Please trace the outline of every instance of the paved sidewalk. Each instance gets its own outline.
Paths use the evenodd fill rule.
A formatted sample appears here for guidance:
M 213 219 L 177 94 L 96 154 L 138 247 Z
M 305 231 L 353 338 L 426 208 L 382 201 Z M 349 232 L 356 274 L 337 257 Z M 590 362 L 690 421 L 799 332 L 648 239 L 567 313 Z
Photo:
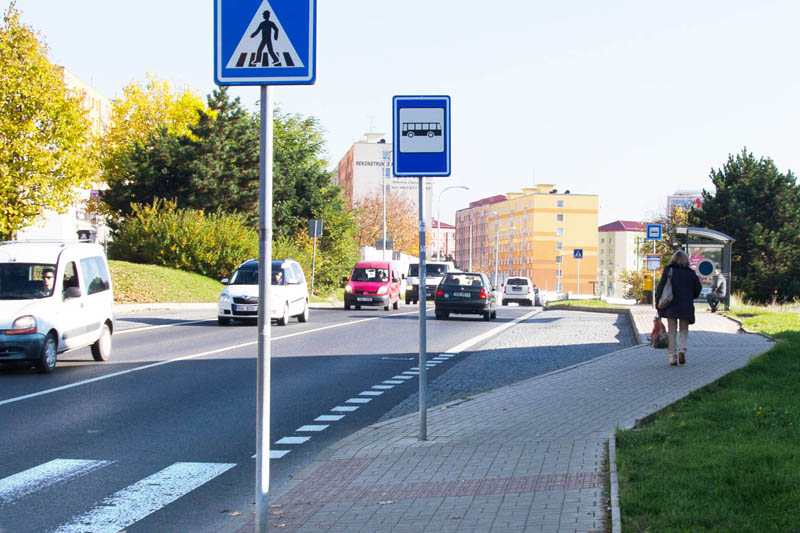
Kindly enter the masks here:
M 745 364 L 749 359 L 768 350 L 773 344 L 762 336 L 737 333 L 740 325 L 721 316 L 700 310 L 690 332 L 686 366 L 669 367 L 665 350 L 654 350 L 645 345 L 629 348 L 565 369 L 475 396 L 470 400 L 428 410 L 428 442 L 417 441 L 418 414 L 409 415 L 365 428 L 325 450 L 312 464 L 270 495 L 270 529 L 276 531 L 415 531 L 517 532 L 522 531 L 603 531 L 609 524 L 608 491 L 604 472 L 608 443 L 617 427 L 630 428 L 638 421 Z M 630 310 L 641 335 L 652 328 L 653 309 L 638 305 Z M 239 531 L 253 531 L 252 523 Z M 481 349 L 491 350 L 491 341 Z

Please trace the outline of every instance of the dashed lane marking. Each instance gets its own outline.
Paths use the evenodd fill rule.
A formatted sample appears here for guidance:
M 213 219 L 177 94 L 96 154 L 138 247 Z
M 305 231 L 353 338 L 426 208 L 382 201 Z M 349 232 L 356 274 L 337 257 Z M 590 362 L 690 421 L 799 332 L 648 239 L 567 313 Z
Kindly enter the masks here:
M 372 388 L 378 390 L 388 390 L 394 388 L 394 386 L 392 385 L 373 385 Z
M 395 379 L 406 380 L 413 379 L 413 376 L 407 375 L 397 375 L 395 376 L 394 376 L 390 379 L 397 380 Z
M 269 458 L 272 459 L 279 459 L 286 455 L 286 454 L 290 453 L 290 450 L 274 450 L 270 449 L 269 454 Z M 254 453 L 253 458 L 257 457 Z
M 274 443 L 280 445 L 293 444 L 291 445 L 298 444 L 302 444 L 306 442 L 312 438 L 309 436 L 301 436 L 299 437 L 293 436 L 289 437 L 283 437 Z
M 338 421 L 342 419 L 346 415 L 321 415 L 314 419 L 315 422 L 329 422 Z
M 405 381 L 401 380 L 386 380 L 381 383 L 385 384 L 392 385 L 397 385 L 405 383 Z
M 303 425 L 295 431 L 298 432 L 319 432 L 324 430 L 330 426 L 328 425 Z
M 351 398 L 345 401 L 345 403 L 365 404 L 371 401 L 373 399 L 369 398 Z
M 356 406 L 337 406 L 333 408 L 330 410 L 333 412 L 351 412 L 356 410 L 360 407 Z
M 360 395 L 365 396 L 379 396 L 383 394 L 383 392 L 381 391 L 364 391 L 360 393 Z

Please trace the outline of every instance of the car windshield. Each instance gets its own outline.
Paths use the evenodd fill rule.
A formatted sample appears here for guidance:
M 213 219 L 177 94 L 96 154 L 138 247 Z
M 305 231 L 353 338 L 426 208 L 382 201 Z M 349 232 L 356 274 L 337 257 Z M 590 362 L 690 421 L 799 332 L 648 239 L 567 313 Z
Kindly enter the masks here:
M 29 263 L 0 263 L 0 299 L 29 299 L 49 297 L 53 294 L 55 265 L 51 264 Z
M 446 274 L 448 269 L 446 265 L 436 264 L 426 264 L 426 277 L 441 277 Z M 409 269 L 408 276 L 415 277 L 419 276 L 419 264 L 410 264 Z
M 229 285 L 258 285 L 258 271 L 257 267 L 243 267 L 236 270 L 230 281 Z
M 483 287 L 483 282 L 481 276 L 473 274 L 451 274 L 453 273 L 447 275 L 447 276 L 443 282 L 444 285 L 451 286 L 458 286 L 465 287 L 463 286 Z
M 388 281 L 388 270 L 383 268 L 377 268 L 368 267 L 364 268 L 354 268 L 351 278 L 352 281 L 367 282 L 373 282 Z
M 521 278 L 510 278 L 507 283 L 507 285 L 527 286 L 528 284 L 527 279 Z

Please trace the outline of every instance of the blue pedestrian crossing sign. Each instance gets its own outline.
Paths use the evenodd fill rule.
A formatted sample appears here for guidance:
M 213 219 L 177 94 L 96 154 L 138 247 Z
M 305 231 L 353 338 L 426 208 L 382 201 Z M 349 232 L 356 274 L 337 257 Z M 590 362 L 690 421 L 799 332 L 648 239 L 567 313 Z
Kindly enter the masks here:
M 582 259 L 583 257 L 583 249 L 574 249 L 573 254 L 573 258 L 576 259 Z
M 313 84 L 315 80 L 316 30 L 316 0 L 214 0 L 214 80 L 217 85 L 296 85 Z
M 661 224 L 648 224 L 646 228 L 646 238 L 649 240 L 658 240 L 662 239 L 662 228 Z
M 450 145 L 450 96 L 393 96 L 393 175 L 397 177 L 409 177 L 450 176 L 451 170 Z

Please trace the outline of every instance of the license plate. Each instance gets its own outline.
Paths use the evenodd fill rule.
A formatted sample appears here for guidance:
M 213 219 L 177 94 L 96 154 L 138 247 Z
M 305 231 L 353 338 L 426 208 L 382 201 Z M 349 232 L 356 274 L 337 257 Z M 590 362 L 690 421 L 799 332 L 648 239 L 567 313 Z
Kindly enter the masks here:
M 471 294 L 466 292 L 453 292 L 453 296 L 456 297 L 467 297 L 467 298 L 471 296 Z
M 233 310 L 242 311 L 257 311 L 258 307 L 257 305 L 235 305 Z
M 515 291 L 520 291 L 522 290 L 521 287 L 512 287 L 512 290 Z
M 371 302 L 372 300 L 372 298 L 364 297 L 359 297 L 358 296 L 357 301 L 366 302 Z

